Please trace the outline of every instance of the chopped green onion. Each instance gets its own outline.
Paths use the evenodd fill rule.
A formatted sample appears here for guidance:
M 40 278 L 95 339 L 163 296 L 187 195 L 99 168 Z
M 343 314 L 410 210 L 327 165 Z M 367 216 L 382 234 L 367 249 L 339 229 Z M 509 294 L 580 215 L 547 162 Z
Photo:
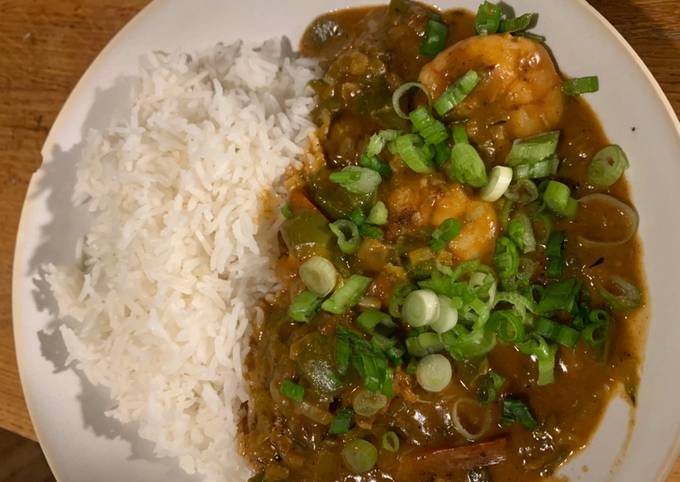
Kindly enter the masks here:
M 549 278 L 559 278 L 562 276 L 564 264 L 563 254 L 566 238 L 566 234 L 563 232 L 553 232 L 549 238 L 546 247 L 546 255 L 548 258 L 548 264 L 546 273 Z
M 348 219 L 356 225 L 357 227 L 360 226 L 366 222 L 366 216 L 362 209 L 358 208 L 356 209 L 355 209 L 349 214 Z
M 378 392 L 374 392 L 364 389 L 360 389 L 354 397 L 353 406 L 355 412 L 359 415 L 365 417 L 371 417 L 386 406 L 388 401 L 386 396 Z
M 382 180 L 380 174 L 373 170 L 368 168 L 356 166 L 347 166 L 340 171 L 331 173 L 329 177 L 330 181 L 340 185 L 347 191 L 357 194 L 368 194 L 374 192 Z
M 521 32 L 516 32 L 515 35 L 517 36 L 524 37 L 538 43 L 545 43 L 546 39 L 546 37 L 544 36 L 532 33 L 532 32 L 523 31 Z
M 532 339 L 521 343 L 516 344 L 517 348 L 523 353 L 531 356 L 536 359 L 538 371 L 538 378 L 537 383 L 541 386 L 550 384 L 554 382 L 555 360 L 557 351 L 557 347 L 553 345 L 549 345 L 541 335 L 534 334 Z
M 394 110 L 397 115 L 403 119 L 409 119 L 408 115 L 404 113 L 400 106 L 400 102 L 403 95 L 409 90 L 413 88 L 417 88 L 423 92 L 428 98 L 428 104 L 430 101 L 429 94 L 427 89 L 419 82 L 407 82 L 398 87 L 393 93 L 392 98 L 392 105 Z
M 416 378 L 421 387 L 425 390 L 431 392 L 440 392 L 449 385 L 452 377 L 452 369 L 451 364 L 447 358 L 440 354 L 431 354 L 422 358 L 418 364 L 416 372 Z
M 447 243 L 456 237 L 460 232 L 462 228 L 462 223 L 454 218 L 448 218 L 441 223 L 432 233 L 432 242 L 430 246 L 433 251 L 439 251 L 443 249 Z
M 450 162 L 445 166 L 446 172 L 449 178 L 455 181 L 475 187 L 480 188 L 488 184 L 488 180 L 485 165 L 478 152 L 472 145 L 463 143 L 456 143 L 452 149 Z
M 353 306 L 359 301 L 371 282 L 371 278 L 358 275 L 353 275 L 347 279 L 343 285 L 335 290 L 331 297 L 325 300 L 321 306 L 322 309 L 333 314 L 344 314 L 347 310 Z
M 516 399 L 508 398 L 503 401 L 501 422 L 505 427 L 516 422 L 520 423 L 526 430 L 532 430 L 537 427 L 538 424 L 525 403 Z
M 510 217 L 515 206 L 513 205 L 515 204 L 511 199 L 507 198 L 503 202 L 501 210 L 499 214 L 500 225 L 502 230 L 506 230 L 508 225 L 510 221 Z
M 536 311 L 540 314 L 549 314 L 558 311 L 562 311 L 571 312 L 574 306 L 578 294 L 581 287 L 579 281 L 573 278 L 562 280 L 548 284 L 545 288 L 541 299 L 536 306 Z
M 396 286 L 393 291 L 390 298 L 388 305 L 388 310 L 391 316 L 395 318 L 400 318 L 402 306 L 408 294 L 418 288 L 414 284 L 406 282 Z
M 448 29 L 447 25 L 434 19 L 429 19 L 426 26 L 425 38 L 420 47 L 420 53 L 425 56 L 434 57 L 446 47 L 448 33 Z
M 607 311 L 600 309 L 596 309 L 589 312 L 588 314 L 588 318 L 591 323 L 599 324 L 602 323 L 608 323 L 610 320 L 610 315 Z
M 395 339 L 391 338 L 375 333 L 371 339 L 371 343 L 379 350 L 384 352 L 395 346 L 397 342 Z
M 559 140 L 560 134 L 559 130 L 541 134 L 527 138 L 514 140 L 511 150 L 506 159 L 506 164 L 513 167 L 523 164 L 533 164 L 543 160 L 555 154 Z
M 434 145 L 435 154 L 434 161 L 437 167 L 441 168 L 450 159 L 451 151 L 450 147 L 449 147 L 447 142 L 441 142 Z
M 281 205 L 280 210 L 281 214 L 287 219 L 289 219 L 293 217 L 293 213 L 288 203 L 285 203 Z
M 382 448 L 389 452 L 395 453 L 399 451 L 400 445 L 400 440 L 397 434 L 392 431 L 388 431 L 383 434 L 382 439 Z
M 439 299 L 434 291 L 426 289 L 421 289 L 410 292 L 406 297 L 402 309 L 402 318 L 412 327 L 420 327 L 425 326 L 435 321 L 439 313 Z
M 353 413 L 352 409 L 346 408 L 340 408 L 336 413 L 330 425 L 328 434 L 336 435 L 343 434 L 349 431 L 351 424 Z
M 542 336 L 546 338 L 552 339 L 556 336 L 559 329 L 560 324 L 548 318 L 542 317 L 538 317 L 534 323 L 534 330 L 537 334 Z
M 480 197 L 483 201 L 494 202 L 501 198 L 507 190 L 512 180 L 513 175 L 513 171 L 511 168 L 504 166 L 494 166 L 491 171 L 487 185 L 483 187 L 480 193 Z
M 389 397 L 393 396 L 393 371 L 388 365 L 388 361 L 384 353 L 376 348 L 371 342 L 365 339 L 360 335 L 342 325 L 337 325 L 336 332 L 338 339 L 344 339 L 348 341 L 350 354 L 349 361 L 359 375 L 366 389 L 373 391 L 379 391 Z M 339 345 L 336 345 L 336 358 L 338 355 L 338 349 Z
M 437 317 L 430 325 L 433 331 L 439 334 L 444 333 L 454 328 L 458 320 L 458 312 L 451 299 L 442 295 L 439 295 L 439 313 Z
M 289 316 L 295 321 L 300 322 L 309 322 L 317 314 L 322 303 L 322 299 L 317 296 L 317 294 L 307 291 L 303 291 L 295 297 L 289 307 L 288 312 Z
M 508 235 L 522 251 L 525 254 L 535 251 L 536 246 L 536 242 L 532 224 L 528 216 L 523 213 L 518 213 L 510 222 L 507 229 Z
M 517 179 L 537 179 L 555 176 L 559 168 L 559 159 L 556 155 L 552 155 L 543 160 L 533 163 L 526 163 L 517 165 L 514 169 L 514 174 Z
M 498 397 L 498 393 L 502 387 L 506 380 L 503 376 L 493 371 L 489 371 L 479 379 L 477 390 L 478 400 L 483 404 L 489 404 L 495 402 Z
M 530 26 L 534 19 L 535 14 L 531 13 L 527 13 L 515 18 L 503 19 L 500 24 L 499 32 L 506 33 L 510 33 L 521 32 L 527 30 Z
M 534 306 L 534 302 L 525 296 L 515 292 L 498 292 L 494 298 L 494 302 L 493 307 L 494 307 L 502 303 L 507 303 L 513 306 L 515 311 L 523 318 L 524 318 L 527 312 L 536 312 L 536 307 Z
M 557 333 L 554 339 L 560 345 L 572 348 L 576 345 L 581 334 L 579 331 L 571 327 L 564 325 L 560 325 L 559 331 Z
M 366 220 L 369 224 L 378 225 L 382 225 L 387 224 L 388 220 L 388 211 L 386 206 L 382 201 L 378 201 L 371 209 L 368 216 Z
M 366 154 L 362 154 L 360 158 L 360 162 L 363 167 L 376 171 L 381 177 L 386 178 L 390 177 L 392 173 L 392 170 L 388 163 L 376 156 L 370 156 Z
M 559 181 L 549 180 L 542 198 L 549 209 L 559 215 L 564 217 L 571 218 L 575 216 L 577 207 L 577 203 L 571 196 L 571 191 L 569 187 Z
M 603 344 L 607 340 L 609 331 L 609 321 L 604 323 L 595 323 L 587 325 L 582 331 L 581 334 L 584 340 L 589 344 L 593 346 L 599 346 Z
M 537 356 L 538 375 L 537 384 L 540 386 L 548 385 L 554 383 L 555 359 L 557 350 L 557 346 L 547 345 L 547 348 L 543 356 Z
M 420 357 L 441 351 L 444 349 L 444 345 L 438 335 L 432 332 L 425 332 L 418 335 L 407 338 L 405 342 L 408 353 L 413 356 Z
M 479 7 L 474 23 L 475 30 L 478 35 L 483 35 L 494 34 L 498 32 L 501 25 L 502 17 L 502 11 L 499 6 L 488 1 L 484 1 Z
M 553 227 L 553 221 L 552 217 L 549 213 L 543 212 L 539 212 L 534 215 L 533 224 L 536 238 L 539 243 L 543 244 L 548 242 L 549 238 L 552 233 Z
M 568 326 L 556 322 L 547 318 L 539 317 L 536 321 L 534 327 L 536 333 L 544 337 L 555 341 L 561 345 L 571 348 L 575 346 L 580 336 L 580 332 Z
M 629 166 L 629 162 L 625 153 L 619 145 L 610 145 L 596 153 L 588 166 L 586 174 L 589 183 L 598 188 L 606 188 L 611 186 L 618 181 Z
M 499 238 L 496 245 L 496 250 L 494 258 L 494 263 L 496 267 L 498 274 L 501 279 L 510 278 L 517 274 L 519 266 L 519 253 L 517 247 L 510 238 L 504 236 Z
M 368 156 L 376 156 L 380 154 L 384 148 L 387 142 L 391 142 L 399 135 L 399 131 L 391 129 L 382 130 L 377 133 L 372 135 L 366 148 L 365 154 Z
M 479 326 L 469 330 L 458 323 L 454 329 L 441 335 L 443 343 L 451 356 L 455 359 L 460 361 L 469 359 L 482 357 L 495 348 L 496 340 L 495 334 L 485 328 L 480 320 L 484 320 L 483 316 L 478 318 L 478 322 Z
M 640 290 L 634 285 L 620 276 L 611 276 L 607 285 L 613 289 L 609 290 L 602 283 L 596 283 L 596 288 L 598 293 L 610 308 L 617 310 L 630 310 L 636 308 L 642 304 L 642 295 Z
M 415 375 L 417 368 L 417 366 L 418 362 L 416 358 L 411 358 L 405 370 L 407 374 L 411 375 Z
M 495 330 L 502 342 L 507 343 L 512 343 L 521 342 L 525 337 L 525 329 L 521 318 L 512 310 L 499 310 L 491 313 L 488 322 L 488 329 Z
M 358 250 L 360 239 L 359 229 L 356 224 L 351 221 L 344 219 L 340 219 L 328 225 L 333 234 L 337 237 L 337 245 L 344 254 L 353 254 Z
M 346 375 L 349 366 L 351 350 L 350 339 L 346 336 L 336 336 L 336 351 L 335 351 L 337 370 L 338 368 L 338 373 L 342 376 Z
M 470 70 L 459 79 L 444 92 L 432 105 L 439 116 L 443 116 L 459 104 L 472 92 L 479 82 L 480 78 L 476 71 Z
M 394 142 L 395 152 L 409 168 L 418 173 L 425 174 L 433 171 L 433 162 L 432 164 L 433 152 L 426 147 L 422 145 L 422 139 L 417 134 L 405 134 L 398 137 Z
M 367 224 L 359 225 L 359 231 L 362 236 L 366 238 L 375 239 L 382 239 L 385 233 L 378 227 Z
M 359 474 L 368 472 L 373 469 L 377 461 L 378 455 L 376 447 L 369 442 L 361 439 L 356 439 L 346 443 L 341 452 L 342 459 L 348 468 L 354 473 Z
M 576 78 L 565 80 L 562 85 L 562 92 L 569 96 L 577 96 L 582 94 L 598 92 L 599 88 L 599 78 L 596 76 L 587 76 L 589 77 Z
M 280 393 L 288 398 L 295 401 L 300 402 L 304 399 L 304 394 L 305 390 L 304 387 L 296 383 L 289 379 L 284 379 L 280 387 Z
M 452 129 L 452 134 L 453 140 L 455 144 L 469 144 L 469 140 L 465 126 L 460 124 L 455 124 Z
M 337 280 L 337 273 L 333 264 L 325 258 L 318 256 L 314 256 L 302 264 L 299 269 L 299 274 L 301 279 L 309 291 L 310 291 L 323 298 L 332 292 Z
M 448 138 L 448 133 L 444 124 L 434 118 L 426 107 L 421 106 L 410 112 L 409 117 L 414 127 L 414 131 L 419 133 L 423 138 L 427 144 L 437 144 L 446 141 Z
M 505 194 L 506 198 L 521 205 L 529 204 L 539 198 L 539 193 L 535 183 L 527 179 L 518 179 L 513 183 L 511 184 Z
M 356 321 L 357 325 L 366 331 L 372 333 L 375 328 L 378 324 L 392 324 L 391 317 L 387 314 L 378 310 L 371 309 L 363 312 L 357 317 Z

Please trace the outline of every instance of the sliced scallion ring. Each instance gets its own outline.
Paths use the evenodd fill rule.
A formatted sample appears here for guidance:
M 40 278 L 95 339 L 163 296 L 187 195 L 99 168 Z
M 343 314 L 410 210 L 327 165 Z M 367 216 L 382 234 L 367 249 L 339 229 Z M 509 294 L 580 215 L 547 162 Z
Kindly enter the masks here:
M 394 431 L 389 431 L 383 434 L 382 441 L 382 448 L 389 452 L 395 453 L 399 451 L 400 443 L 399 437 Z
M 404 119 L 408 120 L 409 116 L 401 109 L 400 103 L 401 99 L 405 93 L 409 90 L 413 88 L 417 88 L 423 92 L 427 96 L 428 104 L 431 102 L 428 91 L 421 83 L 417 82 L 407 82 L 398 87 L 393 93 L 392 98 L 392 105 L 395 112 L 398 116 Z
M 596 76 L 587 76 L 589 77 L 575 78 L 565 80 L 562 85 L 562 92 L 569 96 L 576 96 L 588 93 L 593 93 L 599 91 L 599 78 Z
M 538 188 L 534 182 L 528 179 L 517 179 L 508 189 L 504 194 L 506 198 L 521 205 L 529 204 L 539 198 Z
M 340 185 L 347 191 L 358 194 L 368 194 L 374 192 L 382 180 L 381 175 L 377 172 L 369 168 L 354 166 L 348 166 L 339 171 L 330 173 L 329 180 Z
M 476 431 L 472 432 L 465 427 L 462 422 L 463 418 L 460 412 L 465 405 L 471 405 L 478 409 L 479 404 L 470 398 L 461 397 L 453 404 L 451 417 L 455 428 L 457 432 L 469 441 L 474 441 L 485 435 L 489 428 L 491 420 L 489 409 L 484 409 L 484 420 Z
M 513 178 L 513 172 L 512 168 L 505 166 L 496 166 L 492 168 L 489 176 L 489 180 L 486 186 L 484 186 L 480 192 L 481 199 L 488 202 L 495 202 L 503 196 L 507 190 Z
M 619 211 L 627 219 L 627 229 L 619 239 L 608 241 L 594 240 L 581 235 L 577 238 L 583 246 L 590 247 L 606 248 L 618 246 L 626 243 L 632 239 L 636 234 L 639 226 L 639 216 L 637 212 L 634 208 L 627 204 L 610 195 L 601 193 L 594 193 L 582 197 L 577 201 L 582 205 L 592 202 L 601 202 L 609 205 Z
M 344 254 L 352 254 L 357 251 L 361 237 L 360 236 L 358 227 L 351 221 L 344 219 L 340 219 L 328 225 L 328 226 L 331 231 L 337 238 L 337 242 L 340 249 Z
M 354 473 L 360 474 L 371 471 L 377 462 L 378 455 L 376 447 L 368 441 L 360 439 L 356 439 L 347 443 L 343 448 L 341 452 L 342 459 L 348 468 Z
M 323 310 L 333 314 L 343 314 L 360 300 L 371 282 L 371 278 L 366 277 L 359 275 L 352 275 L 347 279 L 343 285 L 335 290 L 331 296 L 322 303 L 321 307 Z
M 606 287 L 601 283 L 596 283 L 597 292 L 612 309 L 623 310 L 628 310 L 636 308 L 642 304 L 642 295 L 640 290 L 634 285 L 620 276 L 611 276 Z
M 438 98 L 434 101 L 433 106 L 435 110 L 440 116 L 444 116 L 446 114 L 459 104 L 472 92 L 479 82 L 481 78 L 477 72 L 471 69 L 452 85 Z
M 439 392 L 448 386 L 452 378 L 452 369 L 451 364 L 447 358 L 440 354 L 431 354 L 422 358 L 418 364 L 416 371 L 416 378 L 421 387 L 425 390 L 431 392 Z
M 515 167 L 522 164 L 533 164 L 543 160 L 555 154 L 560 136 L 560 131 L 553 131 L 526 138 L 514 140 L 511 150 L 506 159 L 506 164 L 511 167 Z
M 433 331 L 440 334 L 448 331 L 454 328 L 458 321 L 458 312 L 450 298 L 440 295 L 439 296 L 439 315 L 430 325 Z
M 370 139 L 367 147 L 365 153 L 369 156 L 376 156 L 380 154 L 384 148 L 386 143 L 394 140 L 399 135 L 399 131 L 390 129 L 382 130 L 377 133 L 372 135 Z
M 321 297 L 325 297 L 333 291 L 337 280 L 337 272 L 332 262 L 320 256 L 314 256 L 302 264 L 299 269 L 299 274 L 302 281 L 309 290 Z
M 415 172 L 423 174 L 432 172 L 434 169 L 433 161 L 434 153 L 428 145 L 424 145 L 421 137 L 416 134 L 405 134 L 397 137 L 393 143 L 395 153 L 399 156 L 406 165 Z
M 382 201 L 378 201 L 371 209 L 368 216 L 366 220 L 369 224 L 378 225 L 382 225 L 387 224 L 388 220 L 388 211 L 386 206 Z
M 354 397 L 353 404 L 354 412 L 359 415 L 365 417 L 370 417 L 374 415 L 386 406 L 388 400 L 386 396 L 379 392 L 372 392 L 366 389 L 360 389 Z
M 601 188 L 609 187 L 616 183 L 621 177 L 630 164 L 624 151 L 617 145 L 610 145 L 597 152 L 593 157 L 587 169 L 586 175 L 589 183 L 596 187 Z
M 550 210 L 559 215 L 568 218 L 574 218 L 576 215 L 578 204 L 575 199 L 571 197 L 571 189 L 566 185 L 558 181 L 551 180 L 547 182 L 547 186 L 543 195 L 543 199 L 546 205 Z
M 427 289 L 420 289 L 409 293 L 404 302 L 402 310 L 402 318 L 412 327 L 420 327 L 428 325 L 438 318 L 440 308 L 438 296 L 434 291 Z

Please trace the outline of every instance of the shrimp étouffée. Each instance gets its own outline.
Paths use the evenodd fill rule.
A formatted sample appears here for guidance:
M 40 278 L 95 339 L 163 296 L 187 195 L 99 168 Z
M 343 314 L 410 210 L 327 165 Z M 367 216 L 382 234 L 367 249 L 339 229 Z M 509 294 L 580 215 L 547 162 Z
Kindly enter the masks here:
M 561 79 L 546 48 L 539 43 L 525 38 L 506 34 L 500 35 L 476 36 L 460 41 L 437 55 L 433 60 L 422 68 L 419 78 L 434 99 L 441 95 L 449 86 L 472 68 L 481 75 L 480 82 L 471 94 L 452 111 L 455 117 L 467 120 L 466 126 L 469 135 L 489 157 L 500 161 L 506 153 L 514 139 L 534 135 L 555 128 L 561 119 L 564 108 L 564 101 L 561 89 Z

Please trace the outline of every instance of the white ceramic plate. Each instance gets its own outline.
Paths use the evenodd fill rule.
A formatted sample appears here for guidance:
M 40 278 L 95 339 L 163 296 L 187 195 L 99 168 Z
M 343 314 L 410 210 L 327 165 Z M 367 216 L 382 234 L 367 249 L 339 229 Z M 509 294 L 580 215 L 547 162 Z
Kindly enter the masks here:
M 55 476 L 63 482 L 176 481 L 193 480 L 180 472 L 173 460 L 157 460 L 151 456 L 150 444 L 137 438 L 133 427 L 123 427 L 103 416 L 103 411 L 112 404 L 106 393 L 91 385 L 75 371 L 63 368 L 66 354 L 60 336 L 49 333 L 54 324 L 53 305 L 43 283 L 34 281 L 41 263 L 73 263 L 76 241 L 86 228 L 86 217 L 70 205 L 76 161 L 84 134 L 91 128 L 101 128 L 130 106 L 132 76 L 136 75 L 139 57 L 151 50 L 180 48 L 188 51 L 238 39 L 263 40 L 273 35 L 288 35 L 296 45 L 306 25 L 317 15 L 335 8 L 364 4 L 367 0 L 248 0 L 156 0 L 134 19 L 110 43 L 85 74 L 63 108 L 43 148 L 43 165 L 30 182 L 18 233 L 13 278 L 13 311 L 16 348 L 24 391 L 36 431 Z M 676 367 L 680 366 L 680 328 L 676 287 L 680 285 L 680 219 L 672 210 L 671 203 L 680 174 L 680 129 L 669 104 L 647 69 L 619 34 L 583 0 L 524 0 L 512 2 L 519 10 L 540 12 L 538 32 L 545 34 L 563 72 L 573 76 L 598 74 L 602 91 L 587 97 L 600 117 L 610 138 L 624 147 L 633 163 L 628 174 L 633 186 L 633 197 L 641 216 L 640 232 L 646 248 L 645 258 L 652 308 L 652 315 L 636 423 L 630 435 L 626 404 L 613 402 L 590 448 L 564 469 L 573 479 L 592 482 L 663 482 L 678 451 L 680 386 Z M 478 0 L 442 0 L 438 6 L 476 8 Z

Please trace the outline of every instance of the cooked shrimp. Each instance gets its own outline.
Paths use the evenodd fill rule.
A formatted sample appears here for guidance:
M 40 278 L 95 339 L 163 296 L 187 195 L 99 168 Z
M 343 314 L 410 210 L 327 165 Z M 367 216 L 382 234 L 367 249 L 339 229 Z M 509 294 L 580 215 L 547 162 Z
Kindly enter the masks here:
M 548 52 L 541 44 L 525 38 L 502 35 L 476 36 L 460 41 L 442 52 L 422 68 L 419 78 L 434 99 L 440 96 L 449 86 L 472 68 L 482 77 L 477 87 L 453 112 L 456 117 L 468 120 L 467 129 L 471 138 L 490 155 L 494 156 L 499 151 L 504 155 L 512 140 L 533 135 L 555 128 L 560 121 L 564 108 L 564 101 L 561 89 L 561 80 Z
M 467 195 L 461 186 L 456 184 L 452 186 L 449 192 L 438 199 L 435 205 L 431 221 L 434 226 L 439 226 L 446 218 L 455 218 L 460 220 L 463 224 L 460 234 L 449 243 L 448 249 L 455 257 L 461 261 L 477 258 L 483 258 L 487 256 L 494 250 L 498 227 L 497 215 L 492 204 L 487 202 L 471 199 Z

